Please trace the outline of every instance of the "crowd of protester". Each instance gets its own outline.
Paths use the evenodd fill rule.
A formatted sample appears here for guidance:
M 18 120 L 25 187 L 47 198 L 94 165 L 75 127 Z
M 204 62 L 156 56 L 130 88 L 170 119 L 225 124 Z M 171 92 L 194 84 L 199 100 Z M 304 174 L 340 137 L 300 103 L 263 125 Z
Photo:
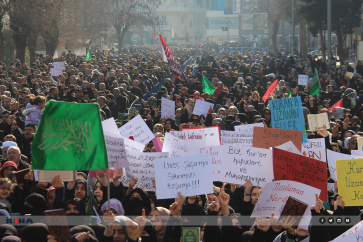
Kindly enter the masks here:
M 139 100 L 143 106 L 135 115 L 140 114 L 156 137 L 163 139 L 164 133 L 186 127 L 197 127 L 219 126 L 220 130 L 233 130 L 236 125 L 264 122 L 267 127 L 271 127 L 271 113 L 268 100 L 264 103 L 262 99 L 268 87 L 276 80 L 280 81 L 275 91 L 268 99 L 287 98 L 288 94 L 301 97 L 305 119 L 307 114 L 328 113 L 331 130 L 308 131 L 308 138 L 325 138 L 327 149 L 346 154 L 357 148 L 357 138 L 362 136 L 363 66 L 360 60 L 355 68 L 346 63 L 340 67 L 315 56 L 302 57 L 253 52 L 237 53 L 218 52 L 218 45 L 208 43 L 195 45 L 188 44 L 170 47 L 180 64 L 197 55 L 195 65 L 185 67 L 186 81 L 172 77 L 167 63 L 163 63 L 158 47 L 141 46 L 128 48 L 118 55 L 106 55 L 96 52 L 88 62 L 84 56 L 76 56 L 70 53 L 57 59 L 39 55 L 30 66 L 17 60 L 8 66 L 4 62 L 0 66 L 1 120 L 0 127 L 0 139 L 2 143 L 2 156 L 0 172 L 0 215 L 44 215 L 44 211 L 54 209 L 64 209 L 67 219 L 86 214 L 88 201 L 93 192 L 95 212 L 104 219 L 100 224 L 89 226 L 84 225 L 70 226 L 72 241 L 112 241 L 119 242 L 143 240 L 155 242 L 180 241 L 182 227 L 188 227 L 191 222 L 199 224 L 201 242 L 241 241 L 245 242 L 300 241 L 310 236 L 310 241 L 330 241 L 347 230 L 350 226 L 310 226 L 309 230 L 293 227 L 293 219 L 282 221 L 260 217 L 253 219 L 249 218 L 263 189 L 255 186 L 247 179 L 245 185 L 214 183 L 214 193 L 188 197 L 180 195 L 179 199 L 157 200 L 155 192 L 146 192 L 141 187 L 134 188 L 137 179 L 130 179 L 129 186 L 125 187 L 119 180 L 123 173 L 122 169 L 116 168 L 113 177 L 107 179 L 106 170 L 100 170 L 95 179 L 88 176 L 88 171 L 78 171 L 74 182 L 63 183 L 59 176 L 54 177 L 51 183 L 37 183 L 31 170 L 25 175 L 23 183 L 17 183 L 15 173 L 31 166 L 31 144 L 43 111 L 48 100 L 83 103 L 99 103 L 103 120 L 113 117 L 119 128 L 134 117 L 128 110 L 133 102 Z M 45 224 L 36 223 L 26 226 L 0 225 L 0 241 L 24 241 L 29 242 L 56 241 Z M 329 200 L 323 203 L 320 199 L 311 209 L 313 215 L 360 215 L 360 207 L 344 207 L 344 203 L 337 194 L 328 189 Z M 313 97 L 309 95 L 309 86 L 298 85 L 298 74 L 304 74 L 312 78 L 317 69 L 322 92 Z M 161 118 L 160 108 L 162 96 L 175 101 L 175 120 Z M 193 108 L 197 99 L 213 103 L 206 117 L 193 114 Z M 49 74 L 54 61 L 64 61 L 66 68 L 63 74 L 56 77 Z M 156 95 L 148 100 L 142 99 L 158 82 L 165 80 L 165 84 Z M 212 95 L 203 91 L 202 83 L 203 75 L 209 79 L 216 89 Z M 144 152 L 155 152 L 152 141 L 145 146 Z M 330 107 L 342 99 L 344 104 L 329 111 Z M 183 216 L 196 215 L 196 221 L 186 221 Z M 108 211 L 107 188 L 110 184 L 110 211 Z M 165 224 L 160 218 L 170 217 L 174 219 Z M 119 113 L 127 113 L 125 120 L 119 119 Z M 157 100 L 157 106 L 152 106 L 152 98 Z M 355 73 L 351 79 L 347 72 Z M 246 226 L 246 217 L 251 225 Z

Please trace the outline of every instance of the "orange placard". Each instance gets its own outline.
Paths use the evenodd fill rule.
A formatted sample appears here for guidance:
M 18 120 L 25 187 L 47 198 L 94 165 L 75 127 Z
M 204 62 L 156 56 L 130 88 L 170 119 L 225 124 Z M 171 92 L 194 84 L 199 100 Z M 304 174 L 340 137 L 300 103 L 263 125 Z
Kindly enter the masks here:
M 268 148 L 281 145 L 291 140 L 294 144 L 299 150 L 301 153 L 302 147 L 302 131 L 289 130 L 283 129 L 272 128 L 258 127 L 254 127 L 253 138 L 253 147 L 262 148 L 268 149 Z

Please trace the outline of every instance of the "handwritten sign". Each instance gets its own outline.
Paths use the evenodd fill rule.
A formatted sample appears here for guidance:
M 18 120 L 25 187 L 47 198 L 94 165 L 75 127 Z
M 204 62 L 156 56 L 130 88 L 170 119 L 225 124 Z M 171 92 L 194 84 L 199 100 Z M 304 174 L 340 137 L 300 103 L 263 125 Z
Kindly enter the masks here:
M 231 131 L 221 130 L 221 143 L 222 145 L 237 144 L 244 146 L 252 147 L 253 141 L 253 130 L 252 132 L 248 131 L 244 132 L 238 131 Z
M 165 152 L 159 152 L 153 153 L 147 152 L 141 153 L 133 151 L 126 151 L 126 156 L 129 163 L 129 167 L 125 168 L 126 172 L 126 176 L 121 176 L 120 180 L 124 186 L 129 187 L 129 180 L 136 177 L 137 181 L 135 187 L 139 186 L 143 188 L 144 190 L 149 191 L 155 191 L 152 182 L 155 178 L 154 159 L 161 158 L 168 158 L 169 154 Z
M 189 135 L 197 131 L 199 131 L 203 134 L 205 135 L 206 141 L 206 146 L 214 146 L 219 145 L 221 144 L 220 139 L 220 133 L 219 126 L 213 126 L 211 127 L 207 127 L 195 129 L 185 128 L 182 129 L 182 131 Z
M 359 222 L 348 230 L 333 240 L 335 242 L 341 241 L 342 242 L 350 241 L 349 239 L 350 237 L 351 239 L 352 238 L 351 242 L 352 241 L 357 242 L 359 240 L 356 240 L 355 236 L 351 236 L 348 238 L 347 235 L 348 236 L 357 233 L 361 231 L 361 235 L 359 236 L 363 237 L 363 230 L 362 232 L 363 221 L 361 221 Z M 340 238 L 344 238 L 345 236 L 349 240 L 344 240 Z
M 53 62 L 53 67 L 55 68 L 62 69 L 62 70 L 66 69 L 65 66 L 64 62 L 62 61 L 58 61 L 60 62 Z
M 175 120 L 175 101 L 167 99 L 167 98 L 162 97 L 161 104 L 161 117 L 166 119 L 170 118 L 174 120 Z
M 253 134 L 254 128 L 255 127 L 264 127 L 264 124 L 262 123 L 252 123 L 254 124 L 240 125 L 235 126 L 235 131 L 244 132 L 252 132 Z
M 238 145 L 228 145 L 228 154 L 223 156 L 222 163 L 221 172 L 223 177 L 221 181 L 236 184 L 245 184 L 245 179 L 251 180 L 254 186 L 264 187 L 266 183 L 273 181 L 272 154 L 271 150 L 251 147 L 242 147 Z
M 125 138 L 124 141 L 125 149 L 128 150 L 132 151 L 143 152 L 145 146 L 142 144 L 137 142 L 130 139 Z
M 266 184 L 250 217 L 266 216 L 270 216 L 273 212 L 278 220 L 289 196 L 293 197 L 303 202 L 308 204 L 309 206 L 306 210 L 304 215 L 300 222 L 299 227 L 306 229 L 308 229 L 311 218 L 311 213 L 309 208 L 316 203 L 315 193 L 319 194 L 322 192 L 318 189 L 301 183 L 292 181 L 274 181 Z
M 292 141 L 290 141 L 286 143 L 278 146 L 276 146 L 276 148 L 287 151 L 297 154 L 300 154 L 300 152 L 296 147 Z M 271 147 L 270 149 L 272 149 Z
M 336 164 L 336 160 L 340 160 L 355 159 L 360 158 L 355 156 L 340 153 L 336 152 L 333 151 L 328 149 L 327 152 L 327 157 L 330 174 L 331 178 L 335 181 L 337 181 L 337 175 Z
M 298 85 L 308 85 L 309 81 L 309 77 L 310 76 L 306 75 L 299 74 L 298 77 Z
M 57 68 L 50 68 L 51 76 L 54 76 L 58 77 L 58 76 L 63 74 L 63 69 Z
M 363 176 L 362 178 L 363 170 L 363 159 L 349 159 L 347 160 L 336 160 L 337 175 L 337 179 L 339 195 L 343 197 L 342 199 L 345 203 L 345 206 L 361 206 L 363 203 Z
M 363 157 L 363 151 L 361 150 L 351 150 L 351 155 L 359 157 Z
M 228 156 L 228 148 L 230 147 L 223 145 L 219 146 L 210 146 L 198 147 L 192 146 L 190 149 L 190 155 L 210 154 L 211 155 L 212 163 L 212 169 L 213 181 L 223 181 L 224 176 L 221 171 L 223 165 L 225 165 L 226 164 L 222 162 L 226 162 L 225 156 Z
M 117 136 L 121 136 L 117 126 L 113 117 L 110 118 L 103 121 L 102 122 L 102 126 L 104 133 L 108 133 L 113 134 Z
M 126 158 L 126 152 L 124 142 L 124 138 L 120 137 L 116 137 L 105 135 L 106 146 L 107 150 L 109 166 L 111 168 L 115 168 L 128 167 L 128 162 Z
M 307 142 L 304 117 L 301 100 L 301 97 L 291 97 L 293 98 L 275 99 L 270 101 L 271 114 L 271 118 L 272 128 L 302 131 L 302 144 Z
M 182 193 L 185 196 L 193 196 L 203 194 L 208 194 L 213 193 L 213 182 L 212 175 L 211 158 L 210 154 L 205 154 L 201 155 L 189 156 L 174 158 L 167 158 L 169 159 L 162 158 L 154 160 L 155 174 L 155 179 L 157 191 L 156 190 L 157 199 L 162 199 L 175 198 L 179 197 L 178 192 Z
M 319 138 L 317 139 L 310 139 L 306 140 L 309 142 L 302 144 L 302 155 L 325 162 L 326 162 L 326 154 L 325 139 L 323 138 Z
M 120 131 L 121 136 L 128 138 L 128 137 L 133 136 L 135 141 L 145 145 L 155 137 L 140 115 L 137 115 L 123 126 L 119 128 L 119 133 Z
M 253 146 L 254 147 L 259 148 L 263 148 L 267 149 L 274 146 L 278 146 L 287 142 L 291 140 L 297 148 L 301 151 L 302 143 L 302 132 L 300 131 L 287 130 L 283 129 L 268 128 L 254 127 Z
M 179 138 L 179 139 L 187 141 L 191 146 L 195 145 L 196 146 L 205 146 L 206 144 L 206 137 L 201 131 L 197 130 L 194 132 L 174 131 L 170 131 L 169 133 L 175 137 Z
M 321 161 L 300 155 L 295 154 L 287 151 L 281 150 L 277 148 L 273 148 L 273 163 L 274 177 L 275 181 L 281 180 L 285 180 L 296 181 L 316 188 L 321 190 L 320 199 L 327 202 L 327 174 L 326 163 Z
M 188 142 L 189 141 L 179 139 L 168 133 L 166 133 L 165 136 L 163 145 L 162 150 L 162 152 L 168 152 L 171 158 L 172 157 L 178 157 L 187 156 L 189 155 L 190 145 Z
M 204 115 L 204 117 L 207 117 L 208 113 L 208 110 L 211 106 L 213 109 L 214 105 L 214 104 L 209 102 L 203 101 L 199 99 L 197 99 L 195 103 L 194 110 L 193 109 L 193 114 L 198 115 Z

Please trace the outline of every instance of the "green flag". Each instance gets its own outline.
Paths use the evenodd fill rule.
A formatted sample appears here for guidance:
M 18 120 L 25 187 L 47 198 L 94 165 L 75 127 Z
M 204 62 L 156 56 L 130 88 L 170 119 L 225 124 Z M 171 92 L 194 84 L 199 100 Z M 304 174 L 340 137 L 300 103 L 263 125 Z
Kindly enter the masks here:
M 86 61 L 87 61 L 91 59 L 91 53 L 89 49 L 86 55 L 86 59 L 85 57 Z
M 320 83 L 319 81 L 319 77 L 317 72 L 315 68 L 314 76 L 313 74 L 313 79 L 311 85 L 309 94 L 312 96 L 318 95 L 321 91 Z
M 95 170 L 108 168 L 108 158 L 103 130 L 101 122 L 100 109 L 97 104 L 82 104 L 63 102 L 59 102 L 50 100 L 46 105 L 32 143 L 31 149 L 32 157 L 32 169 L 45 170 Z
M 290 89 L 290 91 L 287 97 L 287 98 L 291 98 L 292 96 L 292 89 Z
M 215 88 L 207 78 L 203 75 L 202 85 L 203 89 L 203 92 L 206 92 L 210 94 L 211 95 L 213 95 L 215 91 Z

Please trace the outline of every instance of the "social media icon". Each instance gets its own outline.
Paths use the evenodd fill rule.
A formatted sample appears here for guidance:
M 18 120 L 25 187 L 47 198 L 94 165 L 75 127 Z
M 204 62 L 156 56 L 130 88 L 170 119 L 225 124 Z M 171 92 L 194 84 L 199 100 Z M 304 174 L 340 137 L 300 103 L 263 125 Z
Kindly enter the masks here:
M 342 218 L 338 217 L 337 219 L 336 217 L 336 223 L 341 224 L 343 222 Z
M 328 218 L 328 220 L 327 220 L 329 224 L 333 224 L 334 223 L 334 219 L 332 218 Z
M 351 222 L 351 219 L 347 217 L 347 219 L 346 217 L 344 221 L 347 225 L 348 224 Z
M 326 221 L 327 220 L 323 217 L 319 219 L 319 222 L 322 224 L 324 224 Z

